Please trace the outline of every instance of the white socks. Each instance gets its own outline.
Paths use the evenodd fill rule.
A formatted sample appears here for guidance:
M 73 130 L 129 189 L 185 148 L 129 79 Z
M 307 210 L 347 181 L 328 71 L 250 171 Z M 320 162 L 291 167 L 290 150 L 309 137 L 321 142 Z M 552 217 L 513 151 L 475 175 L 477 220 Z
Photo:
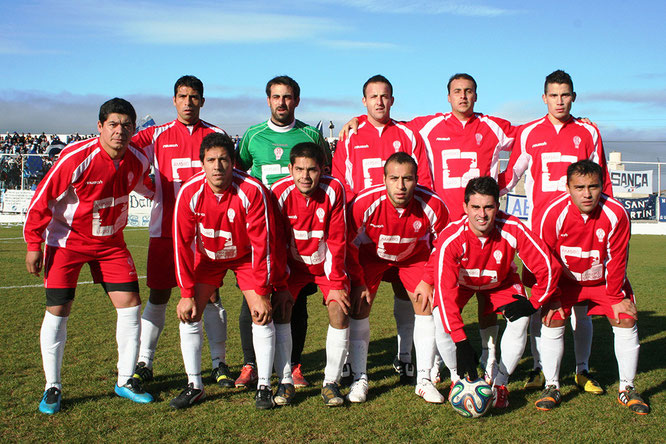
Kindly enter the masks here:
M 533 360 L 533 369 L 541 368 L 542 366 L 540 355 L 541 329 L 542 325 L 541 315 L 541 311 L 540 309 L 530 316 L 529 333 L 530 331 L 530 345 L 531 353 Z
M 613 327 L 615 355 L 617 360 L 619 373 L 619 391 L 624 390 L 628 385 L 633 386 L 636 373 L 640 346 L 637 331 L 637 324 L 630 328 Z
M 326 364 L 324 372 L 324 378 L 323 385 L 331 383 L 338 383 L 340 380 L 343 364 L 348 351 L 350 339 L 350 328 L 336 329 L 329 324 L 326 341 Z
M 543 366 L 543 371 L 546 381 L 546 385 L 555 385 L 559 390 L 559 376 L 560 366 L 564 350 L 564 333 L 565 327 L 547 327 L 542 324 L 541 333 L 541 341 L 540 345 L 541 351 L 541 363 Z
M 292 346 L 291 323 L 285 323 L 283 324 L 275 323 L 275 350 L 274 367 L 280 383 L 293 384 L 291 361 Z
M 185 369 L 188 379 L 188 384 L 192 382 L 194 389 L 203 389 L 203 382 L 201 374 L 201 353 L 203 338 L 203 334 L 202 321 L 189 323 L 181 322 L 179 327 L 180 333 L 180 337 L 181 351 L 183 358 Z
M 499 364 L 498 373 L 494 383 L 496 385 L 506 385 L 510 376 L 515 370 L 524 351 L 527 339 L 527 329 L 530 321 L 529 317 L 522 317 L 512 322 L 507 320 L 506 328 L 503 333 L 501 341 L 501 359 Z
M 593 334 L 593 327 L 591 318 L 587 315 L 588 305 L 573 305 L 570 319 L 574 340 L 574 348 L 576 363 L 576 373 L 580 373 L 589 370 L 589 358 L 591 353 L 591 349 Z
M 257 386 L 264 386 L 271 387 L 271 379 L 276 341 L 276 330 L 272 320 L 269 324 L 263 325 L 252 323 L 252 336 L 255 353 L 258 376 L 258 381 Z
M 219 300 L 214 303 L 207 302 L 203 315 L 204 327 L 208 339 L 213 369 L 217 368 L 221 362 L 226 362 L 227 319 L 226 311 Z
M 354 377 L 356 381 L 364 375 L 367 375 L 367 358 L 370 335 L 370 331 L 369 318 L 359 320 L 355 319 L 350 319 L 349 359 Z
M 149 301 L 145 305 L 141 320 L 141 334 L 140 349 L 138 361 L 145 362 L 148 368 L 152 368 L 154 356 L 158 341 L 165 324 L 165 320 L 167 304 L 154 304 Z
M 54 387 L 62 390 L 61 379 L 61 373 L 62 363 L 67 335 L 67 325 L 68 317 L 58 317 L 46 311 L 40 332 L 40 345 L 46 382 L 45 390 Z
M 433 366 L 435 351 L 435 328 L 432 314 L 430 315 L 414 315 L 414 342 L 417 359 L 417 376 L 416 380 L 417 384 L 424 379 L 430 380 L 430 372 Z
M 118 363 L 117 361 L 118 376 L 117 381 L 119 386 L 124 386 L 133 375 L 135 366 L 139 352 L 139 346 L 141 327 L 141 305 L 136 306 L 125 308 L 116 308 L 117 314 L 116 337 L 118 352 Z
M 480 359 L 480 363 L 484 370 L 491 380 L 495 379 L 497 368 L 496 345 L 499 328 L 498 324 L 483 329 L 479 329 L 481 341 L 482 350 Z
M 412 362 L 412 350 L 415 325 L 414 312 L 413 305 L 411 300 L 404 300 L 394 296 L 394 317 L 396 322 L 398 350 L 398 357 L 400 361 L 410 363 Z
M 435 327 L 435 338 L 438 352 L 450 372 L 450 378 L 452 382 L 457 382 L 460 378 L 457 372 L 456 346 L 451 337 L 444 329 L 439 312 L 434 312 L 433 314 Z

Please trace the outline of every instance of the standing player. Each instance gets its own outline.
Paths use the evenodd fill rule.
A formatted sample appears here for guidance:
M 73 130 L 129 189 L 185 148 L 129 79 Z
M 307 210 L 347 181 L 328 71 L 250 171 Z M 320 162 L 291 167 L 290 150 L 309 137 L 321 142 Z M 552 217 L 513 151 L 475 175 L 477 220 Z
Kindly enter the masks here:
M 515 369 L 525 348 L 529 318 L 556 290 L 560 269 L 546 245 L 517 218 L 499 211 L 499 187 L 493 178 L 486 176 L 469 180 L 465 190 L 465 210 L 467 217 L 452 223 L 439 236 L 435 245 L 436 249 L 431 262 L 435 272 L 426 275 L 434 278 L 435 288 L 434 309 L 438 314 L 436 323 L 438 343 L 448 333 L 456 344 L 457 370 L 460 378 L 467 374 L 473 379 L 477 378 L 476 355 L 464 332 L 461 311 L 475 292 L 484 298 L 486 313 L 502 313 L 508 321 L 501 342 L 501 357 L 497 374 L 492 383 L 495 397 L 493 405 L 499 408 L 505 408 L 509 406 L 507 385 L 509 377 Z M 535 274 L 537 282 L 532 291 L 532 297 L 528 300 L 514 261 L 517 253 L 526 265 Z
M 324 303 L 328 309 L 329 324 L 326 343 L 326 364 L 322 392 L 322 397 L 327 406 L 340 406 L 344 402 L 338 386 L 349 343 L 349 281 L 345 271 L 346 226 L 346 203 L 344 187 L 339 180 L 323 174 L 324 157 L 320 147 L 312 142 L 303 142 L 293 147 L 290 153 L 289 175 L 274 184 L 271 190 L 277 202 L 280 220 L 276 223 L 284 225 L 285 243 L 275 248 L 286 248 L 290 273 L 288 284 L 290 295 L 297 295 L 306 284 L 316 283 L 324 295 Z M 291 338 L 289 319 L 285 319 L 286 324 L 276 324 L 276 367 L 279 378 L 281 369 L 289 366 Z M 276 395 L 276 403 L 284 400 Z
M 564 347 L 564 318 L 570 314 L 572 306 L 581 302 L 587 302 L 589 315 L 606 315 L 612 327 L 620 379 L 618 401 L 637 414 L 648 414 L 651 410 L 634 388 L 640 346 L 637 331 L 637 311 L 633 292 L 626 275 L 631 224 L 628 216 L 622 204 L 602 192 L 606 173 L 599 164 L 590 160 L 583 160 L 568 166 L 566 174 L 566 193 L 552 201 L 546 209 L 540 224 L 541 236 L 558 257 L 564 269 L 559 285 L 561 292 L 559 301 L 552 301 L 553 307 L 561 306 L 559 312 L 550 311 L 544 314 L 541 336 L 541 358 L 546 379 L 546 388 L 535 405 L 540 410 L 550 410 L 560 403 L 561 397 L 559 390 L 559 369 Z
M 201 162 L 199 158 L 199 150 L 203 137 L 212 133 L 225 133 L 220 129 L 200 119 L 200 110 L 205 101 L 203 83 L 195 76 L 185 75 L 175 82 L 173 102 L 178 115 L 174 121 L 142 130 L 133 137 L 132 143 L 143 148 L 154 166 L 155 178 L 155 192 L 149 230 L 150 236 L 148 253 L 147 284 L 150 289 L 150 296 L 142 315 L 141 347 L 134 377 L 146 382 L 153 379 L 153 360 L 158 341 L 165 324 L 165 315 L 172 288 L 177 286 L 175 272 L 172 232 L 173 213 L 177 194 L 182 184 L 195 174 L 201 171 Z M 223 387 L 233 387 L 234 383 L 225 359 L 226 349 L 226 312 L 219 299 L 219 294 L 215 292 L 206 306 L 203 315 L 211 355 L 214 380 Z
M 196 174 L 183 185 L 176 201 L 173 230 L 176 276 L 182 293 L 177 312 L 180 323 L 181 348 L 189 385 L 169 404 L 176 409 L 185 408 L 205 397 L 201 373 L 201 346 L 203 333 L 200 320 L 207 301 L 220 286 L 227 271 L 234 271 L 238 285 L 251 310 L 253 344 L 257 354 L 258 386 L 255 399 L 257 408 L 264 409 L 271 408 L 273 403 L 270 379 L 275 345 L 275 328 L 272 320 L 271 291 L 276 279 L 274 272 L 273 230 L 275 222 L 269 216 L 272 211 L 267 190 L 260 182 L 233 167 L 235 154 L 233 141 L 225 134 L 212 133 L 204 138 L 201 145 L 200 156 L 204 171 Z
M 357 130 L 340 139 L 333 157 L 332 174 L 343 182 L 349 202 L 362 190 L 383 183 L 384 167 L 387 158 L 395 152 L 404 152 L 412 156 L 420 167 L 418 181 L 421 186 L 431 188 L 432 184 L 421 138 L 404 124 L 397 122 L 390 117 L 390 111 L 394 101 L 392 84 L 383 75 L 375 75 L 366 81 L 363 87 L 363 103 L 367 109 L 367 116 L 360 116 Z M 398 372 L 403 383 L 410 382 L 413 377 L 412 353 L 414 324 L 414 314 L 411 302 L 402 284 L 396 276 L 389 276 L 394 292 L 394 315 L 397 327 L 398 353 L 393 363 L 394 369 Z
M 149 168 L 149 161 L 141 150 L 129 145 L 136 123 L 136 113 L 131 104 L 123 99 L 115 98 L 104 103 L 100 108 L 98 125 L 99 137 L 71 144 L 63 150 L 58 161 L 41 182 L 34 195 L 26 216 L 24 237 L 27 244 L 26 265 L 28 272 L 38 276 L 43 266 L 47 308 L 40 334 L 41 351 L 46 380 L 46 388 L 39 406 L 41 413 L 52 414 L 59 412 L 61 403 L 61 367 L 67 335 L 67 324 L 81 267 L 88 262 L 95 282 L 101 283 L 117 311 L 116 336 L 118 351 L 116 394 L 139 403 L 151 402 L 154 398 L 143 390 L 140 381 L 131 376 L 138 353 L 140 330 L 140 300 L 136 269 L 123 237 L 123 230 L 127 222 L 129 193 L 142 182 Z M 46 242 L 46 252 L 41 251 L 42 242 Z
M 443 230 L 448 220 L 448 211 L 443 201 L 429 189 L 417 185 L 417 164 L 408 153 L 398 152 L 388 158 L 384 167 L 384 184 L 371 187 L 361 192 L 351 204 L 349 222 L 348 267 L 352 280 L 352 306 L 350 326 L 350 361 L 354 378 L 348 398 L 352 402 L 365 402 L 368 392 L 367 359 L 370 332 L 369 319 L 370 310 L 382 277 L 387 270 L 395 268 L 412 301 L 415 314 L 414 341 L 417 358 L 417 373 L 415 393 L 432 403 L 440 403 L 445 400 L 430 380 L 430 371 L 433 365 L 435 350 L 434 326 L 432 312 L 429 306 L 431 287 L 422 280 L 430 255 L 432 238 Z
M 601 165 L 605 178 L 604 192 L 608 195 L 612 194 L 601 137 L 597 128 L 593 125 L 575 118 L 571 114 L 571 109 L 576 97 L 571 77 L 563 70 L 556 70 L 547 76 L 545 81 L 543 99 L 548 112 L 545 117 L 523 125 L 516 136 L 517 143 L 512 152 L 507 169 L 498 176 L 502 195 L 514 187 L 525 173 L 525 191 L 532 208 L 527 225 L 537 232 L 541 215 L 550 201 L 565 189 L 567 166 L 579 160 L 589 159 Z M 587 306 L 578 306 L 574 308 L 576 321 L 572 323 L 575 344 L 576 366 L 576 383 L 581 389 L 596 394 L 603 394 L 603 388 L 588 374 L 593 330 L 591 319 L 586 314 Z M 538 312 L 531 319 L 531 339 L 534 368 L 525 388 L 540 388 L 543 383 L 540 368 L 540 357 L 538 341 L 541 322 Z M 523 277 L 526 286 L 530 286 L 533 280 L 528 271 Z
M 266 86 L 267 103 L 271 111 L 271 117 L 266 121 L 250 127 L 243 136 L 238 149 L 238 165 L 240 169 L 249 170 L 250 175 L 261 180 L 266 186 L 270 186 L 279 179 L 289 174 L 288 167 L 291 148 L 301 142 L 313 142 L 320 146 L 326 158 L 326 164 L 330 166 L 330 154 L 328 146 L 317 129 L 295 119 L 295 110 L 300 101 L 300 88 L 297 82 L 287 76 L 279 76 L 270 80 Z M 305 288 L 294 304 L 291 323 L 293 342 L 292 362 L 293 366 L 293 378 L 296 387 L 304 387 L 309 384 L 302 375 L 301 364 L 301 355 L 304 347 L 307 330 L 307 295 L 314 293 L 309 287 Z M 244 300 L 239 317 L 240 331 L 245 363 L 240 376 L 235 382 L 236 387 L 244 387 L 256 380 L 254 352 L 251 345 L 250 317 L 247 305 Z

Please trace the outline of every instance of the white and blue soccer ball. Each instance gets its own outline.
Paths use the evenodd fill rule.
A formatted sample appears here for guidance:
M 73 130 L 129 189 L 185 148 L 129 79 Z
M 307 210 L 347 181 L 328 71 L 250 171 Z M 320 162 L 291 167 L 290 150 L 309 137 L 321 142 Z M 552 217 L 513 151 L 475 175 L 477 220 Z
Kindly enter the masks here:
M 493 394 L 491 386 L 486 383 L 483 379 L 479 378 L 473 381 L 467 378 L 463 378 L 455 383 L 451 390 L 449 399 L 451 405 L 455 411 L 463 417 L 476 418 L 483 416 L 489 409 L 493 401 Z

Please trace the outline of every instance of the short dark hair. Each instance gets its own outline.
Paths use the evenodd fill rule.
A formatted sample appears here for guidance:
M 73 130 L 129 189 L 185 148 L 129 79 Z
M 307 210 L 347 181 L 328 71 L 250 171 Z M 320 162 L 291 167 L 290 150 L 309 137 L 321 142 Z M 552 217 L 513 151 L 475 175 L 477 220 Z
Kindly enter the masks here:
M 465 189 L 464 201 L 467 205 L 472 195 L 477 194 L 490 196 L 494 197 L 496 204 L 499 205 L 499 187 L 497 181 L 493 178 L 489 176 L 482 176 L 471 179 L 468 183 Z
M 119 114 L 126 115 L 130 118 L 134 126 L 136 126 L 136 112 L 134 108 L 131 103 L 124 99 L 116 97 L 107 101 L 101 105 L 99 112 L 99 122 L 104 123 L 107 119 L 109 115 L 115 113 Z
M 474 86 L 474 92 L 476 92 L 477 88 L 477 84 L 474 78 L 470 75 L 466 73 L 457 73 L 450 77 L 450 78 L 447 84 L 447 90 L 450 95 L 450 88 L 452 81 L 459 79 L 464 79 L 473 82 Z
M 201 144 L 200 149 L 200 160 L 203 162 L 206 152 L 212 148 L 216 147 L 220 147 L 226 150 L 233 164 L 235 161 L 235 145 L 233 141 L 227 134 L 219 133 L 211 133 L 204 137 Z
M 604 176 L 602 167 L 594 161 L 588 159 L 584 159 L 574 163 L 568 166 L 567 171 L 567 184 L 569 183 L 571 178 L 575 175 L 588 176 L 598 176 L 601 185 L 603 186 L 604 182 Z
M 572 92 L 574 92 L 574 88 L 572 79 L 570 75 L 564 71 L 560 69 L 553 72 L 546 77 L 544 85 L 544 94 L 547 93 L 548 84 L 568 84 L 570 87 Z
M 403 164 L 408 163 L 413 165 L 415 176 L 418 172 L 418 167 L 416 161 L 408 154 L 404 152 L 397 152 L 389 156 L 384 165 L 384 176 L 388 175 L 387 174 L 387 167 L 390 163 L 395 162 L 399 164 Z
M 373 76 L 366 81 L 363 86 L 363 97 L 366 97 L 366 92 L 367 86 L 371 83 L 384 83 L 388 85 L 389 86 L 391 97 L 393 93 L 393 89 L 392 85 L 388 79 L 382 75 L 377 74 Z
M 174 97 L 176 97 L 178 90 L 181 86 L 189 87 L 197 91 L 202 98 L 204 95 L 204 87 L 202 81 L 196 77 L 191 75 L 184 75 L 177 80 L 174 86 Z
M 289 158 L 292 165 L 295 163 L 296 158 L 303 157 L 311 159 L 314 159 L 318 166 L 323 167 L 324 163 L 324 154 L 321 146 L 313 142 L 302 142 L 297 144 L 291 149 Z
M 275 77 L 268 82 L 266 86 L 266 94 L 269 98 L 271 94 L 271 87 L 274 85 L 285 85 L 292 88 L 294 99 L 298 100 L 300 96 L 300 88 L 298 84 L 295 80 L 290 77 L 285 75 Z

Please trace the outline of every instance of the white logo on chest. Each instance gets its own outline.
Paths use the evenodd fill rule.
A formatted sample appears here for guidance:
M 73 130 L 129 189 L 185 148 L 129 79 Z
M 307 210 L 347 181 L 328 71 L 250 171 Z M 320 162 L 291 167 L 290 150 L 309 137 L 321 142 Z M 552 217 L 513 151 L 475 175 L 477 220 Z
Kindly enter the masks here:
M 283 148 L 279 147 L 276 147 L 274 150 L 275 158 L 276 160 L 280 160 L 284 152 Z
M 496 250 L 495 252 L 494 250 L 493 256 L 497 264 L 500 264 L 503 256 L 502 252 L 498 250 Z
M 395 151 L 395 152 L 399 152 L 401 146 L 401 142 L 396 140 L 396 141 L 393 142 L 393 147 Z
M 230 222 L 233 223 L 235 218 L 236 213 L 235 213 L 234 209 L 231 209 L 231 208 L 227 210 L 227 216 Z
M 320 223 L 323 223 L 324 221 L 325 213 L 324 209 L 320 208 L 319 207 L 316 211 L 316 215 Z
M 579 149 L 579 147 L 581 143 L 581 138 L 579 136 L 575 136 L 574 138 L 573 136 L 573 141 L 575 148 L 575 149 Z
M 599 242 L 603 242 L 603 240 L 605 236 L 605 232 L 603 229 L 599 228 L 600 229 L 597 229 L 595 233 Z
M 422 226 L 422 222 L 420 221 L 415 221 L 413 224 L 414 231 L 417 232 L 419 231 Z
M 475 136 L 476 142 L 478 146 L 480 146 L 483 139 L 483 135 L 479 133 L 476 133 Z

